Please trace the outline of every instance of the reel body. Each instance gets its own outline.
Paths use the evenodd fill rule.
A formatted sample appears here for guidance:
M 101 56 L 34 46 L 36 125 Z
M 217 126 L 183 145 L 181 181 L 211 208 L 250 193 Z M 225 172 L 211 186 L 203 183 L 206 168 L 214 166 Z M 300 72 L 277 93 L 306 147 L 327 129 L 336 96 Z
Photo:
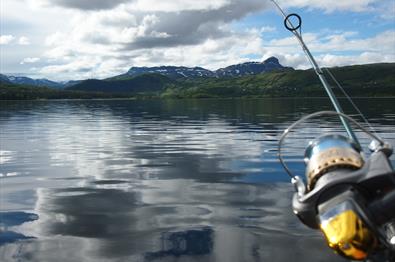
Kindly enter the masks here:
M 307 148 L 305 155 L 307 188 L 299 177 L 292 179 L 297 189 L 292 202 L 293 211 L 304 224 L 315 229 L 321 229 L 325 236 L 329 246 L 339 254 L 350 259 L 359 260 L 367 259 L 371 254 L 377 253 L 381 249 L 391 250 L 388 252 L 395 252 L 395 245 L 391 243 L 391 237 L 385 228 L 391 223 L 395 222 L 395 199 L 387 201 L 387 205 L 379 208 L 373 208 L 392 191 L 395 198 L 395 173 L 387 156 L 388 151 L 377 149 L 368 160 L 364 161 L 359 147 L 350 139 L 337 135 L 325 135 L 311 142 Z M 381 218 L 383 210 L 392 210 L 385 218 Z

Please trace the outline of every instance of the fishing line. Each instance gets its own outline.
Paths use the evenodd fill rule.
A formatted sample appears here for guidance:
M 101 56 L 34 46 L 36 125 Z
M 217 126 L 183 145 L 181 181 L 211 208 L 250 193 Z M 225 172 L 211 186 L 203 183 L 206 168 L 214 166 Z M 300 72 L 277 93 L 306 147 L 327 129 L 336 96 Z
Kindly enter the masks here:
M 325 70 L 335 83 L 340 90 L 341 90 L 344 95 L 348 100 L 351 104 L 355 110 L 356 110 L 363 120 L 368 126 L 373 133 L 377 133 L 376 132 L 372 125 L 371 125 L 367 119 L 348 94 L 342 86 L 333 75 L 328 68 L 323 69 Z
M 279 5 L 277 4 L 275 0 L 271 0 L 281 13 L 285 19 L 284 23 L 287 29 L 292 32 L 299 42 L 305 54 L 321 82 L 331 101 L 337 113 L 342 113 L 344 112 L 340 104 L 332 90 L 332 89 L 326 79 L 324 73 L 320 67 L 315 60 L 313 56 L 303 40 L 302 35 L 296 30 L 301 28 L 302 21 L 299 15 L 295 14 L 286 15 Z M 343 125 L 349 137 L 360 147 L 360 144 L 357 137 L 350 126 L 345 117 L 340 114 L 339 116 Z M 290 20 L 291 17 L 296 17 L 298 24 L 297 26 L 293 26 L 292 22 Z
M 310 54 L 306 46 L 303 41 L 302 36 L 302 21 L 301 17 L 297 14 L 293 13 L 287 15 L 284 11 L 275 0 L 271 0 L 280 12 L 284 19 L 284 26 L 296 36 L 302 46 L 304 51 L 306 54 L 309 61 L 318 75 L 323 74 L 322 70 L 310 56 Z M 375 129 L 372 126 L 364 115 L 361 111 L 356 105 L 351 98 L 330 71 L 326 68 L 325 70 L 345 96 L 352 106 L 357 112 L 368 126 L 372 132 L 376 133 Z M 293 17 L 295 17 L 298 25 L 294 26 L 290 19 Z M 299 35 L 297 30 L 299 29 Z M 351 135 L 352 138 L 356 138 L 354 137 Z M 335 110 L 338 111 L 340 110 Z
M 324 115 L 331 116 L 339 116 L 343 117 L 354 124 L 361 130 L 371 137 L 372 139 L 377 141 L 381 146 L 386 144 L 385 143 L 380 137 L 379 137 L 364 127 L 359 123 L 355 120 L 346 114 L 333 111 L 319 111 L 321 112 L 316 112 L 303 117 L 302 118 L 295 122 L 284 131 L 279 140 L 278 147 L 278 157 L 280 161 L 280 162 L 286 171 L 289 176 L 293 179 L 295 179 L 295 175 L 293 175 L 291 170 L 289 169 L 284 160 L 282 154 L 282 146 L 286 137 L 287 137 L 291 130 L 295 128 L 295 127 L 309 119 Z

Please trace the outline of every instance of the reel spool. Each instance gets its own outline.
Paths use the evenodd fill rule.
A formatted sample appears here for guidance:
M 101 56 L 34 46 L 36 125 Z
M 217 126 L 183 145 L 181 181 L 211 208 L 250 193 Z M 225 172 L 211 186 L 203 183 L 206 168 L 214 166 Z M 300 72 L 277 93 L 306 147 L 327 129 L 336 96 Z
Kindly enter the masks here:
M 341 135 L 324 135 L 315 140 L 311 141 L 305 152 L 305 157 L 307 185 L 308 191 L 311 191 L 314 187 L 318 179 L 328 173 L 339 170 L 347 170 L 345 171 L 360 169 L 364 163 L 359 146 L 353 141 Z

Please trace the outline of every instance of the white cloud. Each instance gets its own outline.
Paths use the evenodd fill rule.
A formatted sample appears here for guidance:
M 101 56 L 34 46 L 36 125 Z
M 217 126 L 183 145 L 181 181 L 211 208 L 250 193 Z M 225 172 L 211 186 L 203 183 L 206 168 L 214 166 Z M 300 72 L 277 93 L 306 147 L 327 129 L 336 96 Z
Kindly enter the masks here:
M 75 74 L 79 77 L 106 77 L 116 73 L 124 73 L 130 66 L 145 66 L 165 64 L 192 66 L 203 66 L 213 69 L 218 66 L 226 66 L 230 63 L 243 61 L 247 60 L 239 54 L 251 54 L 262 48 L 260 37 L 263 31 L 271 31 L 275 28 L 267 27 L 257 30 L 242 32 L 234 32 L 227 24 L 265 6 L 260 0 L 250 0 L 246 3 L 236 3 L 236 1 L 222 1 L 216 2 L 204 1 L 200 7 L 194 2 L 186 12 L 170 12 L 166 11 L 148 12 L 136 11 L 132 8 L 142 8 L 137 1 L 137 6 L 127 5 L 121 5 L 111 10 L 76 14 L 73 20 L 71 20 L 72 28 L 69 32 L 60 31 L 48 36 L 44 42 L 49 48 L 44 54 L 51 64 L 43 68 L 40 72 L 46 74 Z M 154 8 L 175 9 L 171 1 L 165 1 Z M 205 11 L 195 10 L 204 7 Z M 224 4 L 228 4 L 225 9 Z
M 335 55 L 327 54 L 319 57 L 320 64 L 323 66 L 327 67 L 342 66 L 356 64 L 382 63 L 389 62 L 394 62 L 395 60 L 395 54 L 383 54 L 375 52 L 364 52 L 359 55 L 355 56 L 347 56 Z
M 204 10 L 217 9 L 229 3 L 231 0 L 202 0 L 198 1 L 194 0 L 176 0 L 168 1 L 146 0 L 139 0 L 133 5 L 133 9 L 142 11 L 153 12 L 157 11 L 176 12 L 188 10 Z
M 315 56 L 317 63 L 322 67 L 332 67 L 341 66 L 362 64 L 379 63 L 393 63 L 395 60 L 395 54 L 384 54 L 373 52 L 364 52 L 357 55 L 342 55 L 324 54 Z M 306 69 L 311 68 L 311 66 L 304 54 L 283 54 L 278 56 L 280 63 L 293 67 L 297 69 Z
M 112 1 L 104 0 L 33 0 L 29 0 L 33 5 L 44 6 L 57 6 L 67 8 L 83 10 L 102 10 L 111 9 L 123 3 L 128 2 L 134 2 L 131 0 L 110 0 Z
M 379 33 L 373 37 L 365 38 L 355 38 L 356 32 L 347 32 L 332 34 L 328 34 L 324 35 L 315 33 L 309 33 L 303 34 L 303 38 L 312 52 L 324 52 L 331 51 L 335 52 L 342 51 L 365 51 L 388 52 L 395 53 L 395 30 L 389 30 Z M 295 37 L 291 36 L 284 38 L 271 40 L 269 44 L 272 48 L 280 50 L 301 49 Z
M 131 66 L 148 66 L 169 65 L 202 66 L 212 70 L 235 63 L 248 61 L 252 57 L 260 57 L 262 60 L 270 56 L 277 56 L 282 64 L 306 69 L 309 65 L 295 38 L 291 37 L 282 38 L 275 27 L 263 24 L 252 28 L 237 29 L 237 22 L 251 14 L 274 8 L 270 0 L 204 0 L 200 1 L 190 0 L 137 0 L 127 1 L 119 0 L 109 3 L 102 0 L 88 1 L 42 0 L 30 1 L 35 7 L 27 20 L 34 20 L 37 11 L 42 20 L 50 13 L 49 19 L 45 19 L 45 25 L 50 20 L 63 20 L 53 18 L 58 11 L 63 18 L 67 17 L 68 23 L 63 26 L 50 23 L 51 33 L 42 34 L 40 51 L 26 52 L 15 60 L 17 64 L 29 62 L 21 59 L 42 55 L 41 60 L 45 67 L 34 70 L 51 78 L 77 78 L 94 77 L 101 78 L 124 72 Z M 329 30 L 325 32 L 303 34 L 305 40 L 322 65 L 339 65 L 351 63 L 390 61 L 394 55 L 394 30 L 385 31 L 368 38 L 359 36 L 356 28 L 346 32 Z M 329 12 L 341 11 L 354 12 L 375 12 L 389 0 L 373 1 L 369 0 L 353 1 L 294 0 L 296 1 L 279 1 L 285 8 L 300 7 Z M 1 42 L 27 44 L 31 41 L 26 37 L 38 39 L 37 34 L 28 35 L 23 31 L 15 34 L 27 35 L 17 38 L 8 34 Z M 16 12 L 22 6 L 15 6 L 13 19 L 22 20 L 21 12 Z M 34 28 L 41 28 L 36 23 Z M 46 7 L 41 6 L 45 2 Z
M 264 26 L 260 28 L 260 32 L 263 33 L 268 32 L 272 32 L 276 31 L 276 28 L 271 26 Z
M 23 36 L 19 38 L 18 43 L 20 45 L 30 45 L 30 41 L 29 38 L 28 38 L 24 36 Z
M 350 64 L 357 64 L 383 62 L 395 62 L 395 31 L 390 30 L 379 33 L 373 37 L 363 38 L 356 38 L 357 34 L 354 32 L 346 32 L 334 34 L 329 34 L 325 35 L 308 33 L 303 37 L 308 47 L 315 55 L 318 61 L 321 66 L 338 66 Z M 294 37 L 285 37 L 287 38 L 275 39 L 263 44 L 266 50 L 272 55 L 280 54 L 280 63 L 302 69 L 311 67 L 304 55 L 300 46 Z M 348 53 L 350 52 L 354 53 L 346 55 L 341 53 Z
M 45 54 L 51 59 L 54 64 L 41 69 L 40 73 L 46 75 L 63 75 L 72 76 L 77 79 L 82 78 L 103 78 L 124 73 L 132 66 L 147 66 L 170 65 L 197 66 L 202 66 L 211 69 L 217 69 L 221 67 L 227 66 L 233 63 L 245 62 L 249 60 L 240 56 L 258 52 L 262 52 L 261 43 L 259 32 L 255 33 L 248 32 L 215 40 L 209 39 L 200 44 L 192 46 L 183 46 L 158 48 L 147 50 L 143 49 L 133 50 L 126 50 L 120 54 L 118 51 L 114 50 L 105 45 L 100 45 L 95 48 L 89 43 L 75 45 L 79 50 L 74 49 L 71 43 L 64 46 L 54 48 Z
M 29 58 L 24 58 L 21 62 L 20 64 L 26 64 L 35 63 L 41 60 L 39 59 L 41 58 L 33 57 L 27 57 Z
M 102 0 L 27 0 L 34 6 L 56 6 L 66 8 L 76 9 L 84 11 L 101 10 L 111 10 L 120 6 L 121 5 L 126 6 L 131 10 L 138 12 L 176 12 L 190 10 L 211 10 L 220 8 L 227 5 L 235 0 L 202 0 L 198 1 L 194 0 L 164 0 L 160 1 L 154 0 L 116 0 L 112 1 Z M 287 0 L 276 0 L 283 8 L 293 7 L 325 10 L 327 12 L 342 11 L 363 12 L 381 9 L 384 6 L 388 6 L 394 3 L 392 0 L 346 0 L 338 1 L 316 0 L 295 0 L 291 1 Z M 273 5 L 270 0 L 261 0 L 260 2 L 273 9 Z M 238 1 L 240 4 L 252 2 L 255 0 L 247 0 L 245 1 Z
M 72 61 L 69 63 L 64 63 L 56 65 L 46 66 L 41 69 L 41 73 L 46 74 L 79 74 L 83 75 L 84 73 L 88 73 L 88 74 L 93 71 L 95 67 L 97 67 L 100 61 L 100 59 L 99 58 L 95 59 L 92 57 L 84 56 L 86 57 L 81 57 Z
M 353 39 L 349 37 L 350 35 L 346 33 L 344 34 L 333 35 L 327 38 L 329 41 L 325 43 L 326 45 L 321 47 L 321 50 L 356 51 L 367 51 L 386 52 L 395 53 L 395 30 L 389 30 L 380 33 L 373 37 L 362 39 Z
M 103 10 L 110 10 L 118 7 L 122 4 L 124 6 L 128 6 L 131 10 L 141 12 L 155 12 L 159 11 L 174 12 L 189 10 L 203 10 L 216 9 L 230 2 L 232 0 L 202 0 L 198 1 L 194 0 L 164 0 L 160 1 L 154 0 L 115 0 L 111 1 L 105 0 L 28 0 L 33 6 L 40 7 L 47 6 L 45 7 L 56 6 L 66 8 L 77 9 L 82 11 Z
M 201 66 L 213 70 L 236 63 L 247 62 L 250 55 L 261 57 L 262 60 L 271 56 L 277 56 L 282 64 L 300 69 L 305 69 L 311 67 L 304 55 L 297 41 L 293 36 L 265 41 L 262 32 L 274 30 L 270 28 L 257 28 L 247 29 L 243 32 L 235 32 L 224 24 L 220 29 L 228 34 L 218 38 L 208 38 L 204 41 L 189 45 L 159 46 L 152 48 L 124 48 L 124 44 L 140 37 L 153 37 L 157 39 L 172 36 L 168 33 L 152 30 L 160 21 L 160 17 L 153 15 L 147 15 L 140 18 L 131 19 L 128 27 L 123 26 L 125 19 L 119 17 L 111 21 L 112 10 L 80 17 L 84 20 L 84 26 L 75 27 L 69 34 L 58 32 L 48 37 L 45 43 L 51 48 L 44 54 L 54 64 L 43 68 L 40 73 L 51 75 L 71 75 L 75 78 L 103 78 L 126 72 L 132 66 L 149 66 L 168 65 Z M 342 65 L 381 62 L 395 62 L 395 31 L 386 31 L 368 38 L 362 38 L 356 32 L 350 31 L 331 33 L 327 31 L 319 33 L 304 33 L 303 37 L 321 66 L 338 66 Z M 344 52 L 353 52 L 353 55 L 345 55 Z M 128 12 L 124 11 L 122 15 L 126 18 Z M 77 19 L 75 24 L 79 24 L 83 21 Z
M 278 57 L 280 63 L 284 65 L 292 67 L 298 69 L 306 69 L 311 67 L 304 54 L 296 53 L 297 54 L 284 53 L 276 56 Z M 270 52 L 271 55 L 275 55 L 274 53 Z
M 45 45 L 48 46 L 54 46 L 60 44 L 61 44 L 62 39 L 66 37 L 65 34 L 60 33 L 62 32 L 57 32 L 53 34 L 52 34 L 47 37 L 46 37 L 45 41 Z
M 10 35 L 0 35 L 0 45 L 6 45 L 11 43 L 15 38 L 14 36 Z
M 383 0 L 343 0 L 339 1 L 317 0 L 295 0 L 291 1 L 285 0 L 279 0 L 278 2 L 285 7 L 295 7 L 302 8 L 319 9 L 324 10 L 328 12 L 341 11 L 350 11 L 357 12 L 370 11 L 374 9 L 377 2 L 383 2 Z

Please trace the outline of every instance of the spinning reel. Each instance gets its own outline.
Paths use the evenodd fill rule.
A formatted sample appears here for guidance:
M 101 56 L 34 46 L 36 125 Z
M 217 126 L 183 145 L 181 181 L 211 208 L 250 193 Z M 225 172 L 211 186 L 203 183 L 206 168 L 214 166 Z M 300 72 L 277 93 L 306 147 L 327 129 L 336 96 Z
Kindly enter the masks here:
M 385 258 L 392 262 L 395 257 L 395 173 L 389 159 L 392 152 L 391 146 L 361 126 L 354 120 L 346 115 L 328 111 L 323 111 L 305 117 L 295 123 L 282 134 L 279 145 L 279 158 L 285 169 L 291 177 L 296 190 L 292 203 L 293 211 L 304 224 L 314 229 L 320 229 L 325 236 L 329 246 L 337 253 L 349 259 L 358 260 L 371 259 L 381 261 Z M 286 137 L 293 128 L 307 119 L 322 115 L 339 115 L 354 123 L 374 139 L 369 148 L 372 153 L 368 159 L 364 158 L 360 146 L 350 139 L 340 135 L 327 134 L 311 141 L 305 151 L 306 183 L 298 176 L 293 175 L 282 158 L 281 147 Z

